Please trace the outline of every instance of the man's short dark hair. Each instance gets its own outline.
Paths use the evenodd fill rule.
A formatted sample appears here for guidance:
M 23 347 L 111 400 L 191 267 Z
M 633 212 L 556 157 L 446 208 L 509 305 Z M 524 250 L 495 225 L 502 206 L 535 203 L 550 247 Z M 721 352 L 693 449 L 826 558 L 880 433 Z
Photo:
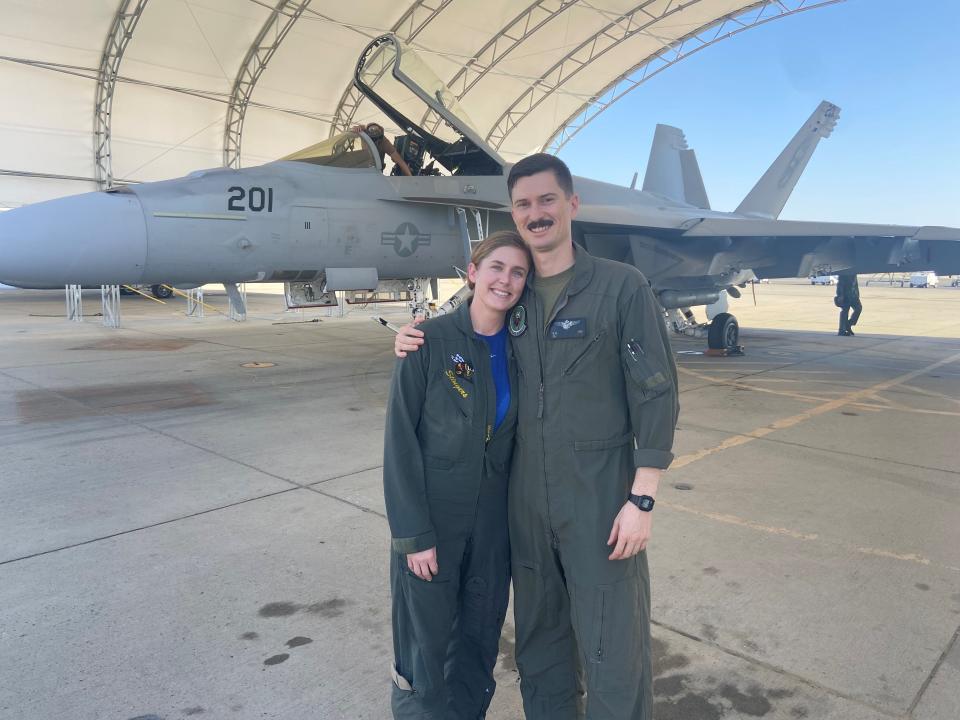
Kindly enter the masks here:
M 545 153 L 538 153 L 524 158 L 512 167 L 508 176 L 508 193 L 512 198 L 512 190 L 519 179 L 547 171 L 553 172 L 557 182 L 567 197 L 573 196 L 574 192 L 572 176 L 566 164 L 556 156 Z

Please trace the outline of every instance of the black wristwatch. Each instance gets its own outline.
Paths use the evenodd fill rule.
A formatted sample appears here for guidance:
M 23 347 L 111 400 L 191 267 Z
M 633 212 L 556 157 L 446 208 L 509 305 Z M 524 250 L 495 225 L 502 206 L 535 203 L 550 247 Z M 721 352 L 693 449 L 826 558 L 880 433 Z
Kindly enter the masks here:
M 654 498 L 648 495 L 642 495 L 630 494 L 629 501 L 638 507 L 641 511 L 648 512 L 652 511 L 655 503 Z

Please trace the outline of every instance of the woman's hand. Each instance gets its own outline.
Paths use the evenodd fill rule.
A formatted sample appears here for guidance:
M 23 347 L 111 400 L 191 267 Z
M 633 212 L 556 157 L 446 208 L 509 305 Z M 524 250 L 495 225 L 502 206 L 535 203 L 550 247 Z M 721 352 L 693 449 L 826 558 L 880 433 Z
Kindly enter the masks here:
M 416 553 L 406 554 L 408 567 L 418 578 L 430 582 L 433 576 L 437 574 L 439 570 L 437 562 L 436 546 L 429 549 Z

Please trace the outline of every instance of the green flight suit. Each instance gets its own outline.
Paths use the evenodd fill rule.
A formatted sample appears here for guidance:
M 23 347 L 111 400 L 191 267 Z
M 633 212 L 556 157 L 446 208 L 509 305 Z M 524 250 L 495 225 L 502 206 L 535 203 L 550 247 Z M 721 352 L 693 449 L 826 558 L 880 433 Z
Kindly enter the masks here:
M 507 505 L 508 474 L 514 442 L 518 403 L 515 363 L 507 342 L 512 404 L 496 431 L 496 393 L 487 343 L 474 334 L 466 302 L 452 314 L 422 324 L 427 342 L 422 350 L 397 361 L 388 401 L 384 454 L 384 493 L 392 537 L 391 570 L 395 664 L 391 707 L 397 720 L 478 720 L 484 717 L 496 685 L 492 676 L 508 601 L 510 569 Z M 407 567 L 406 554 L 425 550 L 437 546 L 439 573 L 429 583 L 417 577 Z
M 839 326 L 838 335 L 852 334 L 852 327 L 856 325 L 862 312 L 862 304 L 860 300 L 858 281 L 856 275 L 840 275 L 837 284 L 835 303 L 840 309 Z M 853 314 L 849 315 L 852 308 Z
M 673 459 L 671 449 L 678 413 L 677 374 L 662 313 L 645 277 L 633 266 L 592 257 L 577 246 L 574 275 L 548 318 L 530 286 L 507 319 L 519 368 L 519 422 L 510 480 L 509 508 L 516 633 L 516 653 L 526 720 L 572 720 L 577 717 L 581 679 L 585 682 L 587 720 L 650 720 L 652 713 L 649 612 L 650 604 L 649 574 L 645 552 L 627 560 L 610 562 L 607 541 L 615 518 L 628 497 L 636 467 L 666 468 Z

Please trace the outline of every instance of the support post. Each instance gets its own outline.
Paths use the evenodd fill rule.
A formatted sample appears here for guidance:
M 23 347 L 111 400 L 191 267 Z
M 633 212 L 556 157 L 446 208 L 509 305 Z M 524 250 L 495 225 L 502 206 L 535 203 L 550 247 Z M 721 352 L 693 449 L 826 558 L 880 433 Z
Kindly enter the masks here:
M 120 324 L 119 285 L 101 285 L 102 312 L 102 323 L 104 327 L 120 328 Z
M 224 287 L 227 293 L 229 300 L 229 319 L 239 322 L 245 321 L 247 316 L 247 311 L 245 283 L 233 284 L 224 283 Z
M 204 306 L 203 291 L 202 287 L 187 289 L 186 296 L 187 304 L 186 315 L 189 317 L 204 318 Z
M 81 285 L 65 285 L 66 297 L 66 317 L 68 321 L 79 322 L 83 321 Z

